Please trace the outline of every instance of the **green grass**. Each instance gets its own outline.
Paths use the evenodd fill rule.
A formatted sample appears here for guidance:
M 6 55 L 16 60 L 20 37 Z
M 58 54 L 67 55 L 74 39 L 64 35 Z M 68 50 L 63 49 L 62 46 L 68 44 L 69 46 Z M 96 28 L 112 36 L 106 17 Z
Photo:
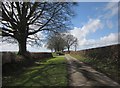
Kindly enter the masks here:
M 53 57 L 64 55 L 64 53 L 60 51 L 58 52 L 54 52 L 52 53 Z
M 36 65 L 25 69 L 26 70 L 19 75 L 10 77 L 11 76 L 5 78 L 7 79 L 3 81 L 7 81 L 6 83 L 4 82 L 5 84 L 2 85 L 11 86 L 67 86 L 67 76 L 66 61 L 63 56 L 58 56 L 60 57 L 57 57 L 45 60 L 45 61 L 36 62 Z
M 59 56 L 55 53 L 57 52 L 54 52 L 52 53 L 53 57 Z
M 109 59 L 103 58 L 105 59 L 101 59 L 93 58 L 95 59 L 91 58 L 87 58 L 81 55 L 76 54 L 72 54 L 70 55 L 85 63 L 91 66 L 97 70 L 107 75 L 113 79 L 113 80 L 118 81 L 119 80 L 118 75 L 120 72 L 118 70 L 118 65 L 113 63 L 113 61 Z

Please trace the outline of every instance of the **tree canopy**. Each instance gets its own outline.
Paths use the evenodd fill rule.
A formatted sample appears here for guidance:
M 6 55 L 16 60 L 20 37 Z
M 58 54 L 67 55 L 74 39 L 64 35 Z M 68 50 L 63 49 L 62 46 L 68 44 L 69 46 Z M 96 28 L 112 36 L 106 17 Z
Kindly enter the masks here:
M 23 55 L 27 52 L 26 47 L 26 43 L 35 40 L 35 41 L 39 39 L 38 34 L 38 32 L 45 30 L 49 31 L 53 31 L 56 32 L 64 29 L 65 30 L 66 30 L 69 23 L 70 17 L 73 15 L 72 8 L 71 8 L 74 4 L 70 2 L 12 2 L 8 1 L 6 2 L 2 2 L 2 25 L 3 25 L 1 30 L 3 38 L 4 37 L 9 37 L 14 39 L 18 42 L 19 46 L 19 54 Z

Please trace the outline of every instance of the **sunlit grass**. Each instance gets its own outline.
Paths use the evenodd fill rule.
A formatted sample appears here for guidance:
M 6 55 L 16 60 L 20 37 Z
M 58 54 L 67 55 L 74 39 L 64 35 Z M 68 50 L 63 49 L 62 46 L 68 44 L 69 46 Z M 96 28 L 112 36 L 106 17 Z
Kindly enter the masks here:
M 53 57 L 56 57 L 57 56 L 56 52 L 54 52 L 52 53 Z
M 8 81 L 10 81 L 6 84 L 4 85 L 9 86 L 67 86 L 67 71 L 66 67 L 67 67 L 65 63 L 66 63 L 66 61 L 63 56 L 59 56 L 59 57 L 52 58 L 42 62 L 41 60 L 41 62 L 37 62 L 37 65 L 27 68 L 26 69 L 23 73 L 17 76 L 10 77 L 12 78 L 7 80 Z

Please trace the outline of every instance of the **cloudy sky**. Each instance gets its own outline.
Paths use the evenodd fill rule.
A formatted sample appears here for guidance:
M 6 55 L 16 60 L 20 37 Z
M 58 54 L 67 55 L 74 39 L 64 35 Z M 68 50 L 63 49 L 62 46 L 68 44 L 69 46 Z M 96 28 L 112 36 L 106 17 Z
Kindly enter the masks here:
M 78 38 L 79 41 L 78 50 L 86 49 L 91 48 L 104 46 L 116 44 L 118 43 L 118 33 L 119 35 L 118 30 L 118 3 L 116 2 L 79 2 L 78 5 L 73 8 L 76 14 L 77 15 L 73 18 L 72 19 L 73 28 L 70 31 L 71 34 Z M 18 45 L 16 44 L 0 43 L 0 51 L 18 51 Z M 28 51 L 36 52 L 40 52 L 45 51 L 43 52 L 50 51 L 43 47 L 32 47 L 28 45 L 28 47 L 27 45 Z M 42 37 L 42 34 L 41 35 Z
M 119 43 L 118 42 L 118 3 L 116 2 L 90 2 L 81 2 L 83 3 L 79 3 L 79 6 L 74 8 L 77 14 L 77 16 L 73 19 L 72 20 L 73 26 L 74 24 L 73 30 L 70 31 L 71 33 L 79 39 L 79 44 L 78 49 L 82 49 L 98 47 L 110 45 Z

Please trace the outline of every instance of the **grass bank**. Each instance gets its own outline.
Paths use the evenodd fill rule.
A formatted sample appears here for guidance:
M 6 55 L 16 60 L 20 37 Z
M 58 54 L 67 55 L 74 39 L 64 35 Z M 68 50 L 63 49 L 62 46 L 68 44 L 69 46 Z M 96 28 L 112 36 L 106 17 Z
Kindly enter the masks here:
M 47 59 L 40 61 L 35 62 L 35 65 L 31 66 L 32 67 L 25 68 L 25 70 L 23 72 L 19 74 L 15 74 L 14 76 L 9 76 L 3 77 L 3 86 L 67 86 L 67 76 L 66 61 L 63 56 L 58 56 L 53 58 Z

